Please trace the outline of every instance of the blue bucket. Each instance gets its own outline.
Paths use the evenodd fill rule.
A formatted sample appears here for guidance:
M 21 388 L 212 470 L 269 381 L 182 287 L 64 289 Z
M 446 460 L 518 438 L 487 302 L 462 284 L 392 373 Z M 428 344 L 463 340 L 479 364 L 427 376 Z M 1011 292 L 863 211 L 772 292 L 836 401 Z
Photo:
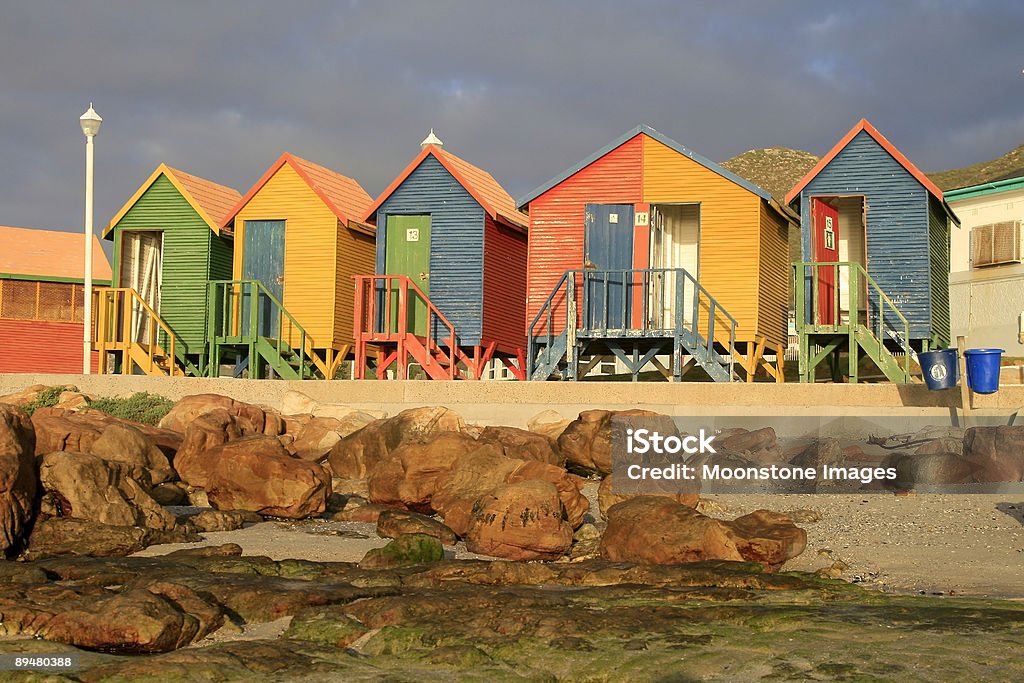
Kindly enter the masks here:
M 937 391 L 955 387 L 959 379 L 958 366 L 958 353 L 956 348 L 947 349 L 918 353 L 918 358 L 926 386 L 930 390 Z
M 998 389 L 1001 364 L 1001 357 L 1004 352 L 1004 349 L 985 348 L 987 349 L 969 349 L 965 351 L 968 385 L 975 393 L 986 394 L 995 393 Z

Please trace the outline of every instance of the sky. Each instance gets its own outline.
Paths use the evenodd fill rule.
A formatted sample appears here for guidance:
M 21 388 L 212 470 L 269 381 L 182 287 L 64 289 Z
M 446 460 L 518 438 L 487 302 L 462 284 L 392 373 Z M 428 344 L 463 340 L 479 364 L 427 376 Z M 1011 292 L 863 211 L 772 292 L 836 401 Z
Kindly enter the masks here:
M 864 116 L 924 171 L 945 170 L 997 157 L 1024 142 L 1024 2 L 992 0 L 804 1 L 513 0 L 299 0 L 111 1 L 73 2 L 0 0 L 0 225 L 82 230 L 85 142 L 77 120 L 92 101 L 105 122 L 96 140 L 96 225 L 102 228 L 161 162 L 245 192 L 285 150 L 354 177 L 374 198 L 405 168 L 432 127 L 450 151 L 491 172 L 516 199 L 639 124 L 647 124 L 710 159 L 722 161 L 749 149 L 781 145 L 823 154 Z

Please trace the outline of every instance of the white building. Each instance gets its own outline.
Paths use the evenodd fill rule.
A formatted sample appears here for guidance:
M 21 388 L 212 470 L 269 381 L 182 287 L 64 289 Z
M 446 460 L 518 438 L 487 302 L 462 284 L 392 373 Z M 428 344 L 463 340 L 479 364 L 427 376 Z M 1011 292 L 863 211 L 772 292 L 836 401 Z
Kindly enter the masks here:
M 1005 349 L 1007 356 L 1024 356 L 1024 279 L 1024 264 L 1022 260 L 1022 227 L 1024 223 L 1024 176 L 945 192 L 945 198 L 962 221 L 962 229 L 951 233 L 950 304 L 952 339 L 965 334 L 969 348 L 991 347 Z

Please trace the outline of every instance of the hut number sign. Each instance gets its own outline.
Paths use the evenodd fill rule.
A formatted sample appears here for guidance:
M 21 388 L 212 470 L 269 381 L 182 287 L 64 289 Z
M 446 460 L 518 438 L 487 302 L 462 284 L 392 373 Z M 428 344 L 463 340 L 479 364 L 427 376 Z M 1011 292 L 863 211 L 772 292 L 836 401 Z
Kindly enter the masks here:
M 408 228 L 406 231 L 406 236 L 407 242 L 418 242 L 420 238 L 420 233 L 418 228 Z
M 824 236 L 825 248 L 829 250 L 835 250 L 835 234 L 833 226 L 833 219 L 830 215 L 825 218 L 825 227 Z

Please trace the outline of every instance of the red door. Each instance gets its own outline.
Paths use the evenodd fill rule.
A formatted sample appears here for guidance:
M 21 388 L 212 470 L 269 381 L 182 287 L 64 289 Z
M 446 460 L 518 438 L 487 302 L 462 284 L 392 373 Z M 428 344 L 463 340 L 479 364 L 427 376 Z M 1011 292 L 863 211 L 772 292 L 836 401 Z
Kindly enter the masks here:
M 812 245 L 815 263 L 834 263 L 839 261 L 839 230 L 838 209 L 817 198 L 812 198 L 812 218 L 813 222 Z M 828 325 L 835 325 L 837 321 L 837 293 L 838 267 L 823 266 L 815 268 L 817 281 L 818 297 L 816 314 L 813 319 L 817 324 Z

